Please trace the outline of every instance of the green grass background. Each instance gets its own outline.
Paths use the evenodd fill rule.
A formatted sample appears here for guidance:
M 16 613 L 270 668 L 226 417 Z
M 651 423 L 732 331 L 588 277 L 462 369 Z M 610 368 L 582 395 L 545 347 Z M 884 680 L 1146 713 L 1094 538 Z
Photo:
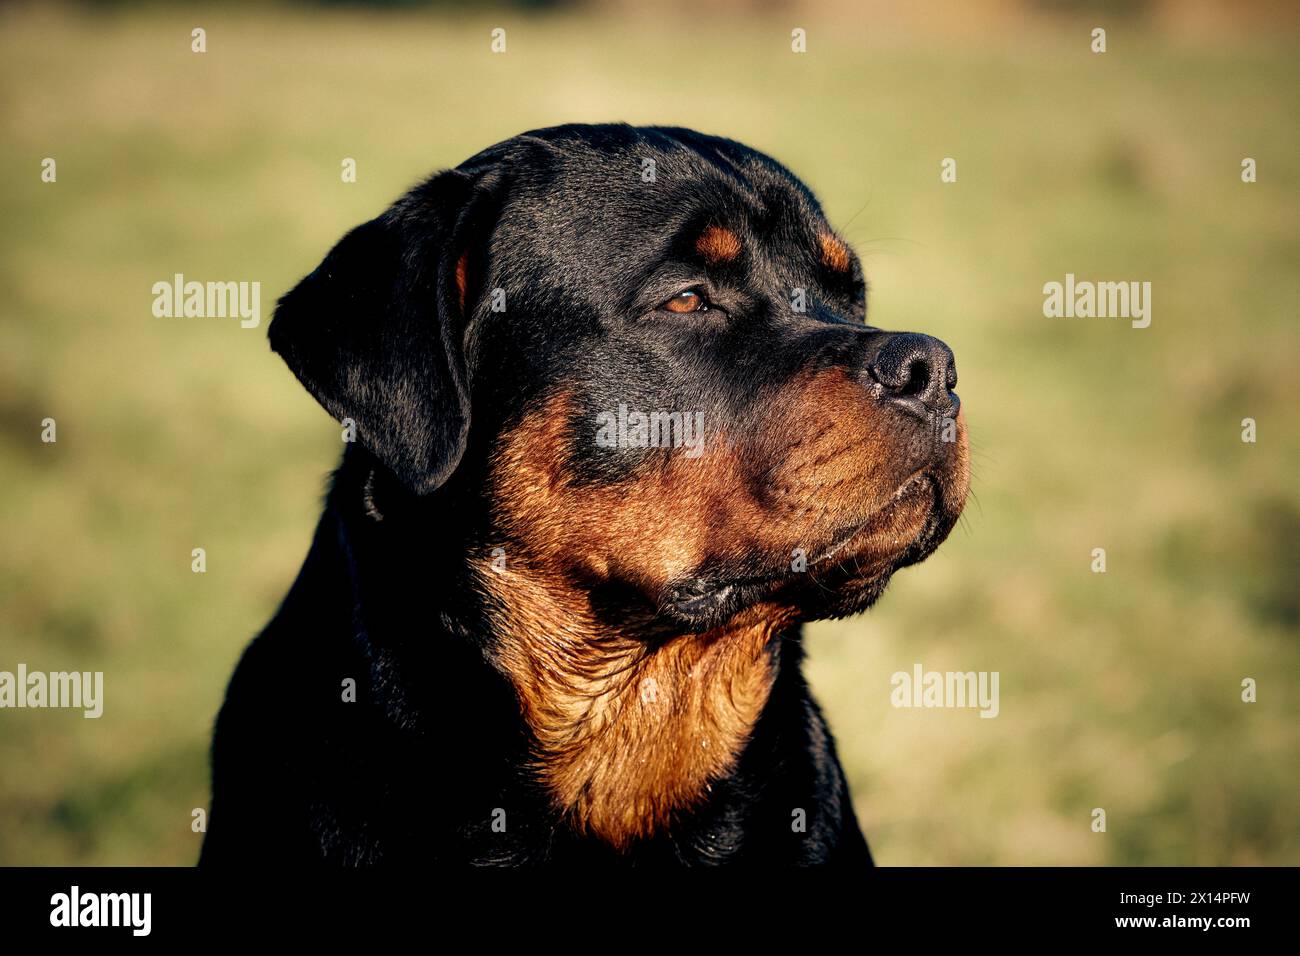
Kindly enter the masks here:
M 734 137 L 779 157 L 810 184 L 866 260 L 873 324 L 937 333 L 955 348 L 974 447 L 974 501 L 948 544 L 922 567 L 904 572 L 868 616 L 811 628 L 811 680 L 833 723 L 864 826 L 881 863 L 904 864 L 1299 864 L 1300 680 L 1300 435 L 1296 428 L 1300 284 L 1300 45 L 1292 28 L 1179 30 L 1158 19 L 1108 15 L 1109 53 L 1089 53 L 1089 16 L 977 15 L 867 19 L 848 4 L 831 14 L 702 15 L 677 6 L 653 16 L 260 9 L 0 10 L 0 669 L 105 670 L 106 710 L 98 722 L 67 711 L 0 711 L 0 863 L 189 864 L 199 850 L 190 810 L 206 805 L 210 725 L 240 649 L 271 615 L 302 559 L 339 443 L 337 429 L 268 350 L 264 333 L 229 320 L 153 319 L 151 283 L 172 277 L 261 280 L 264 312 L 349 227 L 372 216 L 418 178 L 528 127 L 613 119 L 686 125 Z M 1064 276 L 1153 282 L 1153 325 L 1137 332 L 1124 321 L 1044 319 L 1041 286 Z M 917 662 L 932 670 L 999 670 L 1002 714 L 891 708 L 889 676 Z M 809 53 L 789 52 L 791 26 L 809 30 Z M 490 27 L 507 27 L 508 53 L 489 53 Z M 208 30 L 208 53 L 189 52 L 191 27 Z M 1239 181 L 1242 157 L 1258 159 L 1259 183 Z M 1258 419 L 1258 444 L 1240 442 L 1240 419 Z M 359 183 L 340 183 L 342 158 L 357 158 Z M 944 156 L 958 159 L 958 183 L 939 183 Z M 1092 548 L 1108 549 L 1108 573 L 1089 572 Z M 208 573 L 190 573 L 190 550 L 207 548 Z M 38 440 L 43 417 L 58 420 L 58 444 Z M 1240 701 L 1241 678 L 1259 680 L 1258 703 Z M 38 178 L 44 156 L 58 160 L 57 184 Z M 1092 808 L 1107 810 L 1107 832 L 1091 832 Z

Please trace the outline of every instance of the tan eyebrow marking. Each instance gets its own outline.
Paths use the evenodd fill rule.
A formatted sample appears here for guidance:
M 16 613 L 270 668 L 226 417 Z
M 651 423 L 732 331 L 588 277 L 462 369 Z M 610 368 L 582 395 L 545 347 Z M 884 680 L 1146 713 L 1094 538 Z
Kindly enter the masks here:
M 715 226 L 710 226 L 704 230 L 695 243 L 695 250 L 711 264 L 733 261 L 739 256 L 741 249 L 740 239 L 730 230 Z
M 850 272 L 851 257 L 847 246 L 838 238 L 827 232 L 820 234 L 821 260 L 824 265 L 837 272 Z

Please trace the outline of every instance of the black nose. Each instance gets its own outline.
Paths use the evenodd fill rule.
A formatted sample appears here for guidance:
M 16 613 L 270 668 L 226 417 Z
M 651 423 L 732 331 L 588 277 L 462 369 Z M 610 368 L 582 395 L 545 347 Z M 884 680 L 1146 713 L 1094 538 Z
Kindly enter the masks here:
M 871 377 L 883 387 L 885 397 L 925 417 L 932 415 L 950 417 L 956 415 L 960 400 L 952 391 L 958 382 L 952 350 L 944 342 L 927 335 L 912 333 L 886 333 L 887 337 L 867 367 Z

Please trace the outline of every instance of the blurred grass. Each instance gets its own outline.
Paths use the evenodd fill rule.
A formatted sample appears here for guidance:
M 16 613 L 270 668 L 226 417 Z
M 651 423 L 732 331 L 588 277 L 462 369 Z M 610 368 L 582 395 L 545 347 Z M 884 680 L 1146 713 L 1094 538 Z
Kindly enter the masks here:
M 149 286 L 172 275 L 261 280 L 264 312 L 348 227 L 373 215 L 419 177 L 528 127 L 612 119 L 680 124 L 728 135 L 775 154 L 811 184 L 866 259 L 874 324 L 934 332 L 954 346 L 974 442 L 976 499 L 950 542 L 921 569 L 903 573 L 869 616 L 811 628 L 811 679 L 832 720 L 866 831 L 882 863 L 1035 864 L 1297 864 L 1300 501 L 1294 395 L 1300 362 L 1294 304 L 1300 300 L 1300 44 L 1285 30 L 1188 37 L 1121 20 L 1103 57 L 1088 53 L 1083 20 L 1032 20 L 976 35 L 801 17 L 811 52 L 792 56 L 786 18 L 461 17 L 233 7 L 203 12 L 0 10 L 0 376 L 0 668 L 105 670 L 107 707 L 97 722 L 66 711 L 0 712 L 0 863 L 179 864 L 196 858 L 190 811 L 207 803 L 207 736 L 240 648 L 269 617 L 300 563 L 338 447 L 336 429 L 267 350 L 263 333 L 226 320 L 154 320 Z M 1115 321 L 1043 319 L 1041 285 L 1064 276 L 1152 281 L 1155 320 L 1144 332 Z M 889 676 L 917 662 L 932 670 L 999 670 L 1002 715 L 983 721 L 970 711 L 892 709 Z M 488 54 L 488 29 L 507 26 L 509 53 Z M 1259 184 L 1239 182 L 1241 157 L 1259 159 Z M 958 158 L 958 183 L 938 183 L 942 157 Z M 192 26 L 208 29 L 208 54 L 189 53 Z M 1258 418 L 1259 444 L 1240 443 L 1239 421 Z M 1089 573 L 1091 548 L 1107 548 L 1109 573 Z M 358 159 L 359 183 L 340 183 L 342 157 Z M 208 573 L 190 573 L 190 548 L 207 548 Z M 39 182 L 42 157 L 57 158 L 58 184 Z M 1239 702 L 1244 676 L 1259 680 L 1259 703 Z M 58 444 L 38 441 L 44 416 L 58 419 Z M 1107 809 L 1108 832 L 1090 832 L 1091 808 Z

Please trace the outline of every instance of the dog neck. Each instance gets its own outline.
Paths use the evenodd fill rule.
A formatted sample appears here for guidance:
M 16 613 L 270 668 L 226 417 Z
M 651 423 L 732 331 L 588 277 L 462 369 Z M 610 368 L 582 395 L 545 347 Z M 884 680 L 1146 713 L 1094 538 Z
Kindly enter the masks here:
M 555 577 L 514 561 L 508 570 L 495 570 L 487 556 L 476 563 L 478 581 L 490 600 L 495 664 L 513 683 L 534 747 L 535 771 L 553 800 L 575 826 L 620 849 L 670 827 L 674 818 L 707 800 L 712 784 L 733 770 L 767 701 L 779 666 L 780 632 L 794 622 L 790 613 L 767 605 L 750 608 L 722 627 L 698 634 L 662 632 L 640 619 L 612 625 L 601 620 L 588 593 Z
M 512 688 L 529 735 L 533 774 L 570 825 L 620 849 L 669 829 L 676 818 L 707 801 L 712 785 L 733 771 L 766 704 L 781 663 L 781 634 L 798 622 L 792 609 L 766 604 L 751 606 L 723 625 L 698 634 L 671 629 L 631 601 L 606 602 L 619 610 L 615 619 L 587 588 L 517 554 L 499 563 L 489 549 L 468 548 L 468 580 L 448 592 L 460 594 L 460 607 L 444 609 L 443 624 L 456 634 L 475 641 Z M 365 653 L 377 665 L 391 652 L 415 653 L 417 649 L 388 646 L 405 638 L 373 619 L 374 603 L 386 608 L 404 593 L 417 593 L 428 546 L 400 495 L 377 488 L 372 470 L 349 468 L 336 479 L 339 531 Z M 410 711 L 402 689 L 388 674 L 381 682 L 387 708 L 402 716 Z M 384 569 L 361 580 L 357 564 Z M 358 548 L 370 555 L 364 563 L 356 560 Z M 449 565 L 438 573 L 459 577 Z

